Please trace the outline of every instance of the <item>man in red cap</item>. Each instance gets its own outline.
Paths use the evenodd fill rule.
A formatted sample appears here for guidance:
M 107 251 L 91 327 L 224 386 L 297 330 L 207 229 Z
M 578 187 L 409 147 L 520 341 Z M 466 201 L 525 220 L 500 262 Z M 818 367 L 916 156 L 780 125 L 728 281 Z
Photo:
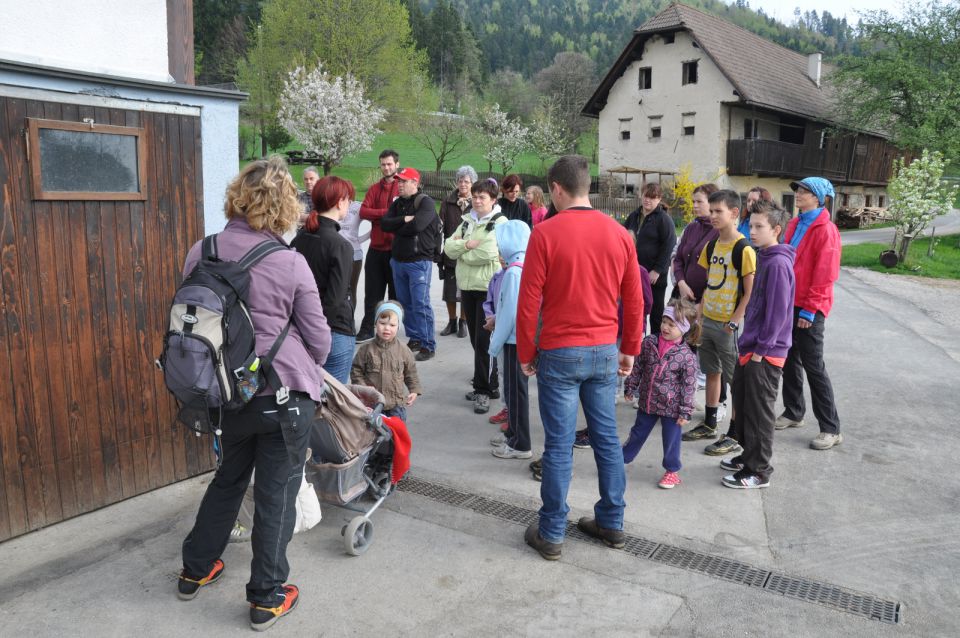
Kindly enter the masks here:
M 398 300 L 404 308 L 403 322 L 406 333 L 410 340 L 408 346 L 417 353 L 416 360 L 425 361 L 434 357 L 436 349 L 434 318 L 430 297 L 430 287 L 432 276 L 432 264 L 440 255 L 442 240 L 441 225 L 434 200 L 427 195 L 419 192 L 420 176 L 419 171 L 408 167 L 396 172 L 394 178 L 398 184 L 398 197 L 390 206 L 386 214 L 381 220 L 381 228 L 386 232 L 393 233 L 391 266 Z

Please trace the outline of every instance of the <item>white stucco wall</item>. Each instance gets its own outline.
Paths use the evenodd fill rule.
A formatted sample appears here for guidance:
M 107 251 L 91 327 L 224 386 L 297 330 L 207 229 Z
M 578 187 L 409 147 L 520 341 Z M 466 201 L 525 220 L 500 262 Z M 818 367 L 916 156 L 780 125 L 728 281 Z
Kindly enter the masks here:
M 725 170 L 726 159 L 727 119 L 721 101 L 734 101 L 733 87 L 706 54 L 695 45 L 688 33 L 677 33 L 673 43 L 667 44 L 658 36 L 647 41 L 641 60 L 631 64 L 611 89 L 607 103 L 599 118 L 599 165 L 601 173 L 613 167 L 625 165 L 643 169 L 678 171 L 682 165 L 690 163 L 693 169 L 692 178 L 698 181 L 713 179 Z M 698 60 L 698 80 L 696 84 L 682 85 L 683 62 Z M 639 71 L 643 67 L 652 67 L 651 89 L 640 90 L 638 85 Z M 694 113 L 695 135 L 687 136 L 681 134 L 683 113 Z M 649 138 L 650 116 L 661 116 L 662 135 L 659 139 Z M 631 130 L 631 140 L 621 140 L 621 130 L 626 127 Z M 620 122 L 626 118 L 633 118 L 628 122 Z
M 0 58 L 34 64 L 100 74 L 159 81 L 171 81 L 168 69 L 166 0 L 84 0 L 72 2 L 61 0 L 0 0 Z
M 117 105 L 116 108 L 143 109 L 144 103 L 184 105 L 199 108 L 201 118 L 204 221 L 206 234 L 217 232 L 224 227 L 223 205 L 226 186 L 238 171 L 238 146 L 239 102 L 231 99 L 176 93 L 147 88 L 115 86 L 89 81 L 46 77 L 23 73 L 0 70 L 0 95 L 4 94 L 4 85 L 15 87 L 26 87 L 73 94 L 73 99 L 97 100 L 99 96 L 130 101 L 128 106 Z M 32 99 L 56 100 L 56 95 L 36 95 Z

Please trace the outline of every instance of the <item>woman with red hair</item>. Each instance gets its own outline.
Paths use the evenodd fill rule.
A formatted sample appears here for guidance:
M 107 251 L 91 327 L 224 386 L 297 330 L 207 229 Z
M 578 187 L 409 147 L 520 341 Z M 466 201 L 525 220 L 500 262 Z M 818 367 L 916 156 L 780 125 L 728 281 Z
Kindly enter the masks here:
M 316 182 L 311 194 L 313 209 L 308 216 L 303 228 L 290 245 L 304 256 L 316 280 L 324 313 L 331 330 L 332 342 L 330 352 L 323 367 L 333 377 L 344 383 L 348 383 L 356 339 L 350 286 L 353 261 L 353 249 L 350 243 L 339 234 L 340 228 L 339 222 L 345 218 L 355 194 L 353 183 L 336 176 L 327 176 Z

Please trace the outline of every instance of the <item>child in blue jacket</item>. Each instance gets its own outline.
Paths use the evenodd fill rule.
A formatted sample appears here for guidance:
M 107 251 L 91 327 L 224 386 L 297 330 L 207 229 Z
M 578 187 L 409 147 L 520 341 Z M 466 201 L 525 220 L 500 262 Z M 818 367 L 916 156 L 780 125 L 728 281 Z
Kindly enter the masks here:
M 497 226 L 495 232 L 501 263 L 504 269 L 496 304 L 496 320 L 488 351 L 491 357 L 499 356 L 503 351 L 503 367 L 502 374 L 505 400 L 509 422 L 508 431 L 490 441 L 496 447 L 492 452 L 494 456 L 504 459 L 527 459 L 532 457 L 529 422 L 528 379 L 521 370 L 517 356 L 516 337 L 516 313 L 524 258 L 531 231 L 527 224 L 518 220 L 511 220 Z

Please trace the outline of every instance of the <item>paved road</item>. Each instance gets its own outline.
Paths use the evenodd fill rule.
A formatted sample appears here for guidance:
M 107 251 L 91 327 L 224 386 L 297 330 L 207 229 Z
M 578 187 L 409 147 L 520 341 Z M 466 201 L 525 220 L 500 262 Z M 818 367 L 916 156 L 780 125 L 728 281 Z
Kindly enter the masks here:
M 892 241 L 895 233 L 895 228 L 877 228 L 879 229 L 851 230 L 841 232 L 842 245 L 847 245 L 867 243 L 888 243 Z M 927 236 L 935 229 L 937 236 L 942 235 L 960 233 L 960 211 L 954 209 L 951 213 L 935 218 L 922 235 Z
M 568 541 L 561 561 L 549 564 L 523 545 L 521 525 L 402 491 L 374 515 L 375 541 L 368 554 L 354 559 L 343 554 L 339 530 L 353 513 L 325 506 L 323 522 L 290 543 L 291 578 L 304 592 L 299 608 L 270 631 L 273 635 L 532 636 L 960 636 L 960 536 L 957 417 L 960 350 L 955 333 L 917 304 L 845 268 L 837 288 L 836 305 L 828 322 L 826 359 L 833 378 L 846 440 L 827 453 L 808 449 L 816 425 L 777 433 L 772 488 L 748 493 L 722 488 L 716 460 L 700 453 L 701 444 L 684 443 L 682 485 L 668 492 L 654 486 L 661 473 L 659 437 L 654 435 L 628 471 L 626 531 L 653 541 L 724 559 L 901 603 L 902 620 L 893 625 L 578 541 Z M 250 557 L 249 545 L 230 545 L 223 556 L 227 567 L 223 580 L 187 604 L 173 597 L 180 547 L 210 475 L 189 480 L 1 544 L 0 556 L 0 636 L 232 636 L 247 630 L 243 593 Z M 487 441 L 496 431 L 463 400 L 472 359 L 467 341 L 442 336 L 437 359 L 419 366 L 427 394 L 410 410 L 414 476 L 524 508 L 537 508 L 539 484 L 530 480 L 525 462 L 492 458 Z M 574 451 L 575 477 L 570 490 L 571 519 L 589 513 L 596 498 L 596 472 L 590 450 Z M 621 435 L 628 431 L 635 413 L 622 404 L 618 412 Z M 954 289 L 930 289 L 930 304 L 939 296 L 960 294 Z M 435 284 L 437 325 L 445 319 Z M 531 386 L 532 414 L 537 415 L 535 382 Z M 534 446 L 543 445 L 534 417 Z

